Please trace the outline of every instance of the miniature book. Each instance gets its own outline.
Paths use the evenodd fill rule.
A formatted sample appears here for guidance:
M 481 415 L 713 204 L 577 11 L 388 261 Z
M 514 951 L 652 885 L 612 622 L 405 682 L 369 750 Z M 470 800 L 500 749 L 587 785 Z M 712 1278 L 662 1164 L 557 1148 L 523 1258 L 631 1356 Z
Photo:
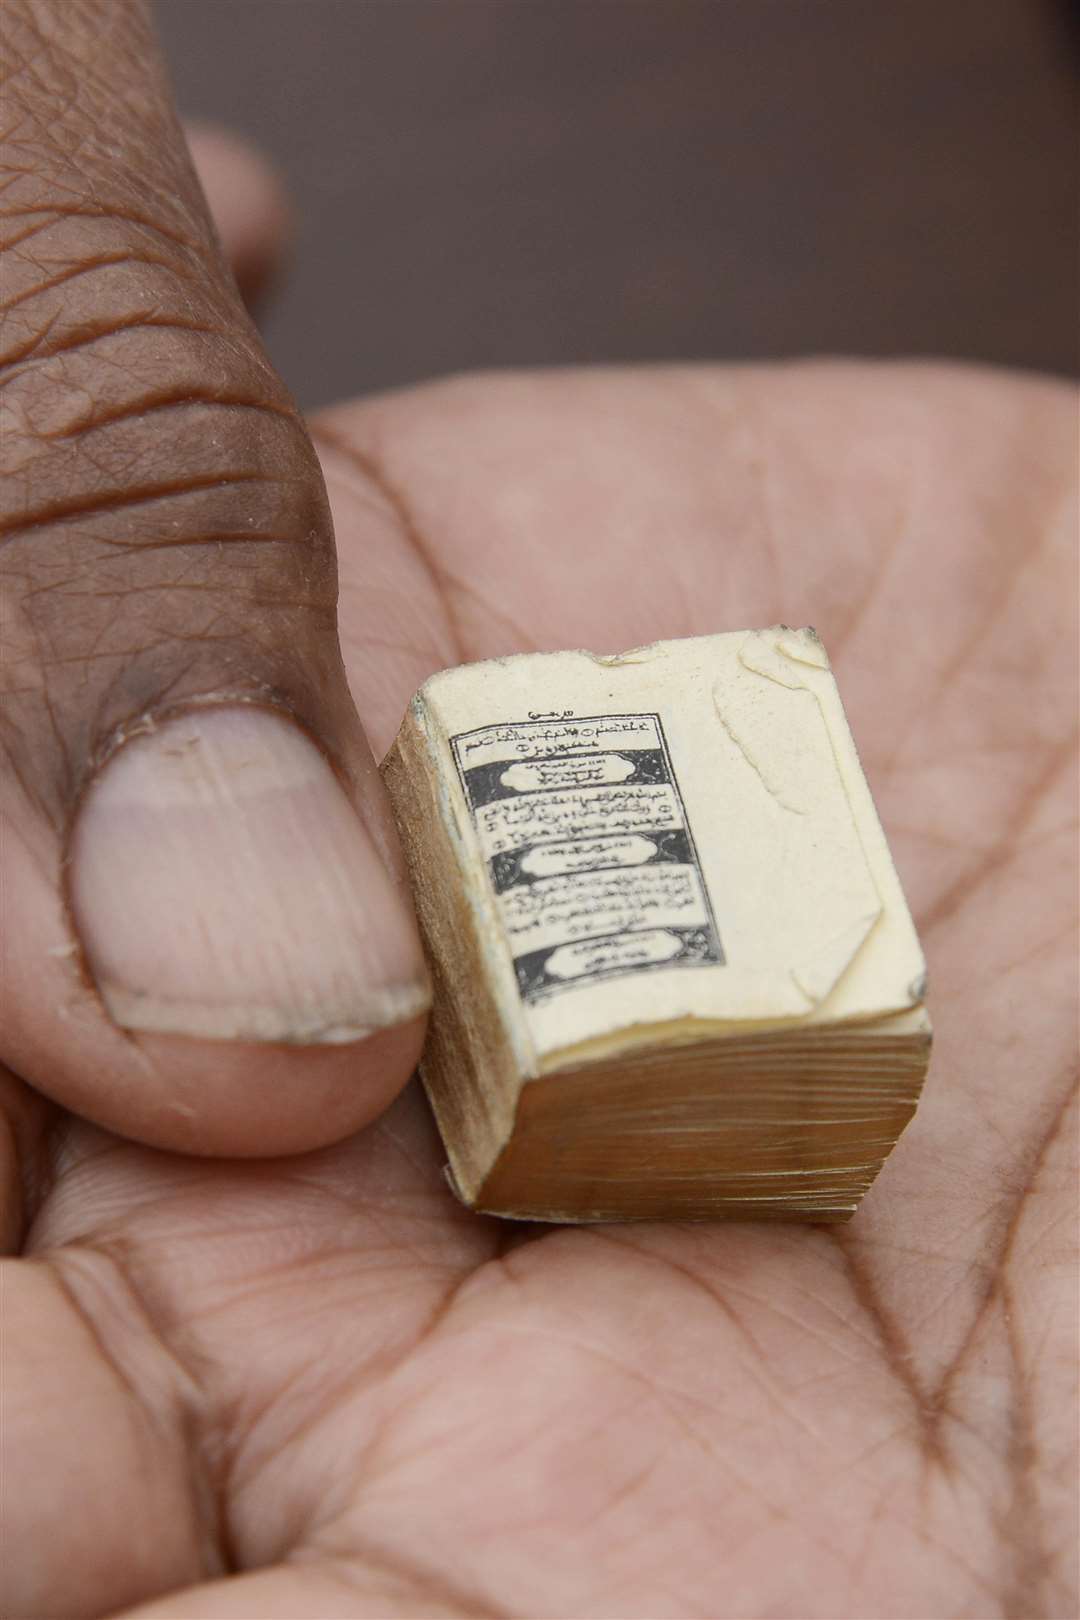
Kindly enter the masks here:
M 821 643 L 814 630 L 780 627 L 658 643 L 609 657 L 578 651 L 505 657 L 434 674 L 414 698 L 383 770 L 407 856 L 436 993 L 421 1071 L 445 1144 L 453 1186 L 471 1208 L 525 1219 L 576 1222 L 650 1218 L 844 1220 L 851 1215 L 914 1111 L 930 1054 L 923 957 Z

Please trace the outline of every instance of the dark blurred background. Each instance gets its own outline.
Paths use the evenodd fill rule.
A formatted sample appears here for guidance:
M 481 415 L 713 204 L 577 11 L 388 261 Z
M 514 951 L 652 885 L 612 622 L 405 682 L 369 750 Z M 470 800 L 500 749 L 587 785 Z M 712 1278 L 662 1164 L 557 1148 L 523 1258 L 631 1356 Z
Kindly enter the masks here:
M 273 157 L 287 180 L 299 219 L 291 269 L 266 316 L 268 343 L 285 378 L 305 405 L 461 368 L 588 361 L 761 357 L 824 352 L 951 356 L 1074 373 L 1077 368 L 1077 17 L 1067 0 L 156 0 L 182 111 L 247 131 Z

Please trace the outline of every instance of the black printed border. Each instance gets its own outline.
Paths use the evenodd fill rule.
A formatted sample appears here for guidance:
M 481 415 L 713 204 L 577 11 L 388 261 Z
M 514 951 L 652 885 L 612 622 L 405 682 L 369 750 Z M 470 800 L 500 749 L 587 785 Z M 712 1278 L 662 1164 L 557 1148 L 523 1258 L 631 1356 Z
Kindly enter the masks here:
M 666 925 L 664 932 L 693 934 L 695 949 L 683 950 L 677 957 L 654 963 L 642 963 L 584 974 L 569 980 L 546 979 L 541 961 L 560 946 L 556 945 L 512 958 L 521 999 L 531 1004 L 562 991 L 578 989 L 602 979 L 684 966 L 725 965 L 726 961 L 709 889 L 706 883 L 686 807 L 672 761 L 661 716 L 657 711 L 636 711 L 632 713 L 588 715 L 563 715 L 550 723 L 587 724 L 594 721 L 648 719 L 654 720 L 667 773 L 667 784 L 671 787 L 681 813 L 690 859 L 700 883 L 708 920 L 708 929 L 684 930 Z M 498 728 L 508 730 L 534 726 L 540 722 L 530 719 L 493 722 L 450 736 L 449 740 L 458 777 L 474 827 L 478 829 L 476 808 L 472 803 L 467 774 L 468 768 L 463 766 L 459 744 L 472 736 Z M 580 753 L 536 755 L 528 763 L 564 759 L 584 758 L 597 753 L 622 753 L 615 743 L 609 748 L 582 749 Z M 493 858 L 486 862 L 489 880 L 497 899 Z M 621 935 L 600 937 L 620 938 L 630 934 L 653 932 L 648 928 L 624 930 Z M 522 847 L 533 848 L 564 839 L 541 839 Z M 596 866 L 589 871 L 610 869 Z

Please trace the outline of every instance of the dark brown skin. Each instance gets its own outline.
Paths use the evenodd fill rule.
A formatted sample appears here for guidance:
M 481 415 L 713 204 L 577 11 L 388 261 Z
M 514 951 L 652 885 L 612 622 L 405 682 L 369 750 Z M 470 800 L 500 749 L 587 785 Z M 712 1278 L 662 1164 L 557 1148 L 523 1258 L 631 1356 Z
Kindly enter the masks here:
M 29 940 L 39 922 L 51 940 L 6 960 L 0 1005 L 7 1063 L 62 1103 L 163 1146 L 245 1152 L 319 1145 L 368 1120 L 403 1085 L 418 1052 L 420 1024 L 384 1032 L 363 1048 L 207 1051 L 194 1041 L 120 1038 L 77 977 L 85 961 L 46 954 L 71 931 L 61 915 L 40 920 L 65 899 L 63 863 L 77 803 L 116 741 L 195 702 L 255 701 L 296 719 L 334 760 L 377 844 L 395 843 L 372 759 L 349 694 L 335 626 L 336 566 L 325 487 L 309 437 L 269 363 L 220 252 L 171 104 L 143 8 L 123 0 L 14 0 L 5 8 L 3 365 L 4 395 L 2 561 L 5 596 L 4 809 L 12 834 L 1 859 L 12 913 L 7 926 Z M 257 269 L 241 235 L 227 228 L 250 281 Z M 256 170 L 254 188 L 273 225 L 275 200 Z M 197 1120 L 176 1110 L 177 1085 L 198 1110 Z M 218 153 L 218 191 L 231 183 Z
M 5 96 L 5 323 L 3 768 L 5 1228 L 14 1258 L 4 1263 L 5 1615 L 70 1619 L 128 1612 L 190 1620 L 406 1616 L 1059 1617 L 1075 1614 L 1074 400 L 1064 385 L 973 370 L 912 366 L 711 367 L 464 379 L 334 409 L 313 425 L 337 530 L 343 675 L 334 634 L 335 575 L 323 486 L 305 431 L 268 366 L 218 254 L 135 8 L 8 0 L 4 41 L 16 74 Z M 462 1212 L 445 1189 L 428 1113 L 411 1088 L 369 1129 L 357 1131 L 407 1079 L 419 1028 L 394 1029 L 347 1048 L 270 1048 L 118 1032 L 68 957 L 37 950 L 58 937 L 63 853 L 80 794 L 120 728 L 180 700 L 257 694 L 299 716 L 350 780 L 362 815 L 382 816 L 349 692 L 380 755 L 413 688 L 435 667 L 527 648 L 619 646 L 776 620 L 815 623 L 828 649 L 927 949 L 938 1041 L 924 1105 L 850 1229 L 640 1227 L 524 1233 Z M 242 229 L 219 227 L 256 268 L 270 261 L 281 205 L 253 168 Z M 232 184 L 208 152 L 202 173 L 223 210 Z

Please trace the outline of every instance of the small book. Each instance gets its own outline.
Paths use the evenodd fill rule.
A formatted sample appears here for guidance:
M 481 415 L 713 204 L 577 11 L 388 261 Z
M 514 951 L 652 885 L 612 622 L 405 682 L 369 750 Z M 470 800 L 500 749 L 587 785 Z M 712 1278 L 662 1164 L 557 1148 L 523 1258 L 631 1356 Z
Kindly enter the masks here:
M 453 1186 L 469 1207 L 510 1217 L 573 1222 L 652 1218 L 847 1220 L 915 1110 L 931 1051 L 924 960 L 820 639 L 813 630 L 777 627 L 654 644 L 603 657 L 582 651 L 515 656 L 451 669 L 430 677 L 413 700 L 383 770 L 406 853 L 434 983 L 434 1006 L 420 1071 L 445 1143 Z

